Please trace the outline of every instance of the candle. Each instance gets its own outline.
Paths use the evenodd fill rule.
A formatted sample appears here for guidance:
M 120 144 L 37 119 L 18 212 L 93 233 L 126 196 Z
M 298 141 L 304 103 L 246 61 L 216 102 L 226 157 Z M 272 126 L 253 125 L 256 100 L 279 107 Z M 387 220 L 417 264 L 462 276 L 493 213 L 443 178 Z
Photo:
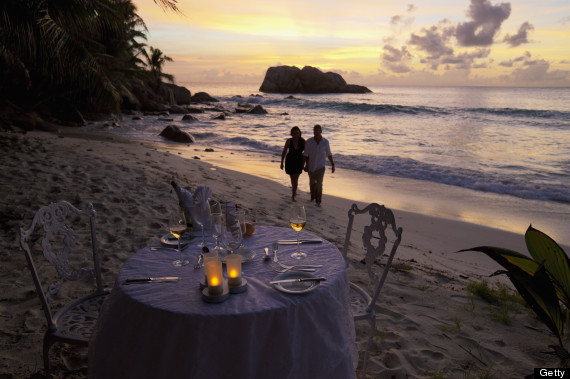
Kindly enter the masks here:
M 216 252 L 209 252 L 203 254 L 203 263 L 204 267 L 206 267 L 206 263 L 210 261 L 217 261 L 218 259 L 218 253 Z M 205 274 L 204 283 L 208 284 L 207 273 L 206 269 L 205 271 Z
M 208 280 L 208 295 L 213 296 L 221 295 L 223 292 L 222 262 L 215 260 L 209 260 L 205 265 L 205 269 Z
M 242 284 L 241 270 L 242 262 L 242 256 L 238 254 L 229 254 L 226 259 L 227 270 L 228 280 L 228 285 L 231 287 L 236 287 Z

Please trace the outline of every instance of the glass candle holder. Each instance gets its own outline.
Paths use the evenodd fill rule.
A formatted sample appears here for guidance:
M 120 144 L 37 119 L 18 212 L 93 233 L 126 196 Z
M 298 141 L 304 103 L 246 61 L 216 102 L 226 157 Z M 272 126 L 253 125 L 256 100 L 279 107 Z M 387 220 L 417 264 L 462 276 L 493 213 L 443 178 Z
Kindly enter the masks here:
M 222 266 L 222 262 L 215 260 L 211 260 L 204 264 L 207 278 L 208 290 L 208 295 L 215 296 L 222 295 L 223 291 L 223 281 Z
M 228 282 L 229 287 L 236 287 L 242 285 L 242 256 L 238 254 L 229 254 L 226 259 L 227 270 Z

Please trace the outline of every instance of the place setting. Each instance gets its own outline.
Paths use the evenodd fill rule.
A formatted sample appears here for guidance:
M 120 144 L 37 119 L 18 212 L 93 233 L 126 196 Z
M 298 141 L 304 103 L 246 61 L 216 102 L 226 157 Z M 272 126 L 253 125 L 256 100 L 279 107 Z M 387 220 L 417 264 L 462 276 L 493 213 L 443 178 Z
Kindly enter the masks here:
M 301 261 L 308 257 L 307 252 L 302 251 L 300 247 L 302 243 L 319 243 L 323 241 L 317 239 L 303 240 L 300 239 L 300 232 L 305 227 L 307 220 L 305 209 L 303 205 L 294 204 L 290 207 L 289 214 L 289 226 L 296 232 L 297 236 L 296 240 L 277 240 L 272 245 L 273 259 L 269 254 L 269 249 L 265 248 L 264 262 L 270 262 L 271 270 L 280 273 L 269 282 L 276 290 L 290 294 L 303 294 L 311 291 L 317 288 L 321 282 L 327 278 L 315 276 L 313 273 L 324 266 L 321 264 L 302 264 L 288 265 L 283 263 L 278 260 L 279 245 L 296 245 L 294 250 L 290 255 L 294 260 Z

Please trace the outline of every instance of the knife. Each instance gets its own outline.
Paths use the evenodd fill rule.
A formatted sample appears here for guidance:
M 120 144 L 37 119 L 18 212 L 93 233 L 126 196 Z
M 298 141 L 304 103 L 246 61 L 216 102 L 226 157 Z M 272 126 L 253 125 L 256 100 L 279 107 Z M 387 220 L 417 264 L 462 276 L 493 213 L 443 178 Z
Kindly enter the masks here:
M 271 281 L 270 284 L 282 284 L 289 283 L 304 282 L 308 281 L 315 282 L 325 281 L 327 279 L 323 277 L 316 277 L 314 278 L 301 278 L 287 279 Z
M 126 279 L 123 283 L 123 284 L 127 284 L 144 283 L 159 282 L 176 281 L 180 279 L 180 277 L 156 277 L 154 278 L 136 278 Z
M 299 240 L 300 245 L 301 244 L 311 244 L 322 243 L 322 240 L 318 239 L 303 239 Z M 280 240 L 276 242 L 279 244 L 286 245 L 297 244 L 297 240 Z

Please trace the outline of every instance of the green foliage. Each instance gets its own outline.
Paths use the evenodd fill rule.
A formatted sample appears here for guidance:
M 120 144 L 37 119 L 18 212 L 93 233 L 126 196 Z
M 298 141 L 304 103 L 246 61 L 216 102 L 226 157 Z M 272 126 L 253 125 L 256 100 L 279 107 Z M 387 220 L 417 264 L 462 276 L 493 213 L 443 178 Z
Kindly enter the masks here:
M 506 274 L 517 290 L 543 323 L 551 330 L 558 339 L 559 345 L 563 346 L 562 340 L 567 307 L 570 302 L 570 263 L 567 255 L 561 247 L 546 234 L 529 226 L 525 234 L 525 241 L 531 257 L 526 256 L 514 251 L 497 247 L 483 246 L 462 250 L 460 252 L 471 251 L 483 252 L 506 269 L 492 275 Z
M 480 282 L 469 282 L 466 287 L 467 291 L 476 296 L 497 307 L 491 310 L 490 319 L 493 321 L 507 325 L 512 325 L 514 318 L 511 313 L 518 312 L 525 303 L 521 296 L 507 286 L 501 283 L 496 283 L 495 287 L 491 287 L 485 280 Z
M 467 291 L 481 298 L 489 303 L 494 305 L 505 302 L 510 302 L 522 304 L 524 303 L 523 299 L 516 293 L 508 287 L 503 284 L 499 283 L 495 283 L 495 288 L 490 287 L 486 281 L 479 282 L 471 282 L 466 285 Z

